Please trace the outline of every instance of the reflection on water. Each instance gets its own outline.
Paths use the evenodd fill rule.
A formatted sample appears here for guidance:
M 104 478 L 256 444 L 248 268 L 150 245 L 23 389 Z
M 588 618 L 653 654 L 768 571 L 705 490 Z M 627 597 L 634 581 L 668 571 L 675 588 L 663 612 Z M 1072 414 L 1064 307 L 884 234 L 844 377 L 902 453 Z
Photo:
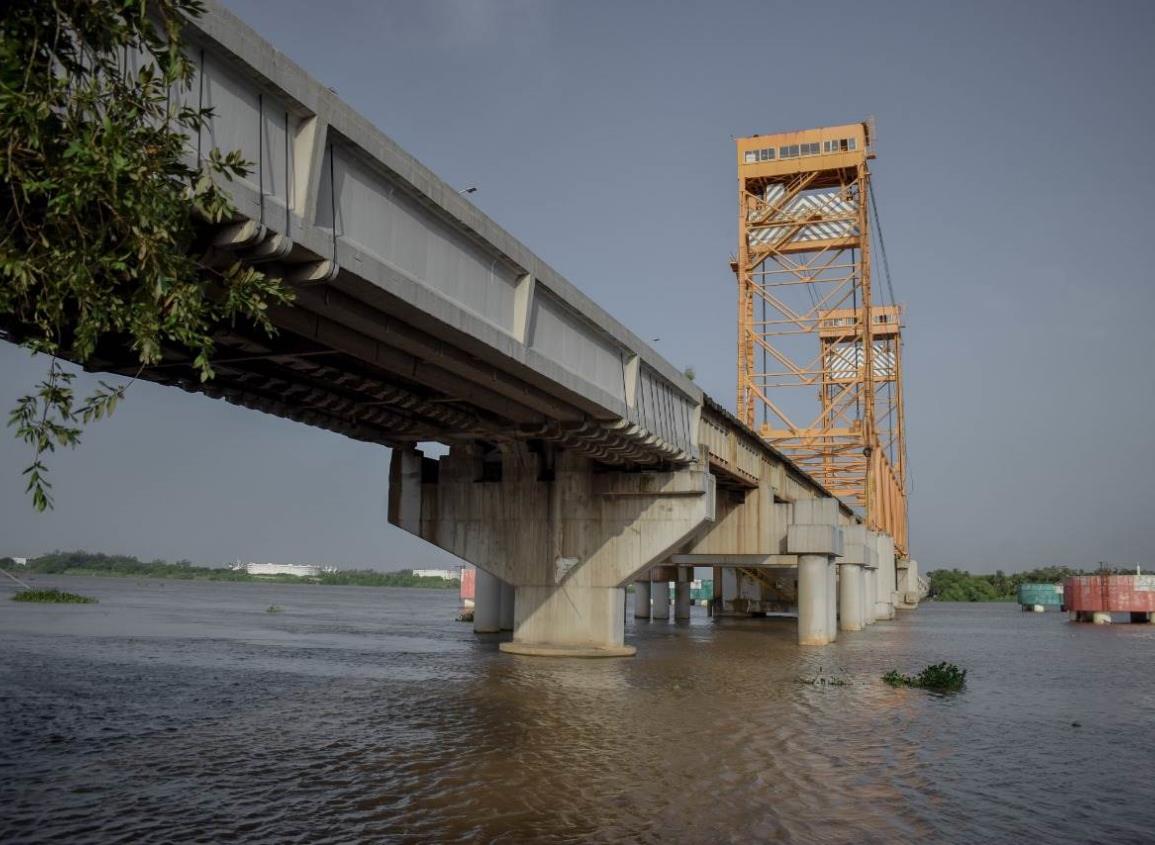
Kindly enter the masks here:
M 1020 840 L 1134 842 L 1155 838 L 1155 809 L 1152 804 L 1155 626 L 1076 627 L 1057 614 L 1021 614 L 1014 605 L 932 605 L 821 648 L 799 649 L 790 620 L 709 621 L 697 607 L 691 625 L 631 621 L 626 637 L 640 648 L 636 658 L 598 661 L 537 659 L 501 654 L 497 637 L 479 638 L 453 619 L 457 604 L 451 592 L 277 585 L 40 578 L 101 599 L 92 606 L 19 605 L 0 599 L 0 842 L 752 842 L 991 842 Z M 877 679 L 887 668 L 913 669 L 948 659 L 969 668 L 969 690 L 953 698 L 887 688 Z M 850 686 L 821 688 L 797 682 L 817 674 L 845 676 Z

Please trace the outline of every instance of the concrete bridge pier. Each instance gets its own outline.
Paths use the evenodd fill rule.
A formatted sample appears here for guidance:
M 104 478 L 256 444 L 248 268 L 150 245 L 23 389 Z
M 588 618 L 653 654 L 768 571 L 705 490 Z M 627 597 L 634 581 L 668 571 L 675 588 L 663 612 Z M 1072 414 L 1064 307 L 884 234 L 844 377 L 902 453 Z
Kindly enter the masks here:
M 677 569 L 677 576 L 675 584 L 675 603 L 674 618 L 676 622 L 689 622 L 691 614 L 691 587 L 693 568 L 680 565 Z
M 827 630 L 832 641 L 836 638 L 838 627 L 838 616 L 839 610 L 837 598 L 838 592 L 838 566 L 833 557 L 828 562 L 827 577 Z
M 839 562 L 839 601 L 842 630 L 860 630 L 875 621 L 876 569 L 876 548 L 865 527 L 861 523 L 843 527 L 844 543 L 844 553 Z
M 875 551 L 877 568 L 876 572 L 875 619 L 888 620 L 895 618 L 895 601 L 897 593 L 897 572 L 893 539 L 887 535 L 879 532 L 867 531 L 868 541 Z
M 499 603 L 500 607 L 499 618 L 500 630 L 505 631 L 511 631 L 514 629 L 515 609 L 515 589 L 513 585 L 505 582 L 501 582 L 500 595 L 500 599 Z
M 865 627 L 864 614 L 865 610 L 864 583 L 864 569 L 861 564 L 844 563 L 839 566 L 839 623 L 841 631 L 859 631 Z
M 920 592 L 918 576 L 918 564 L 916 560 L 908 558 L 896 562 L 898 569 L 898 600 L 895 606 L 899 609 L 907 610 L 917 608 L 920 597 Z
M 476 572 L 475 583 L 475 602 L 473 622 L 473 629 L 475 633 L 495 633 L 501 630 L 500 618 L 501 614 L 501 591 L 502 583 L 498 578 L 482 569 L 478 568 Z
M 655 621 L 668 621 L 670 617 L 670 601 L 669 582 L 664 580 L 651 582 L 652 608 L 652 619 Z
M 828 579 L 829 557 L 825 555 L 800 555 L 798 559 L 798 641 L 800 645 L 823 645 L 832 641 L 829 630 L 828 605 L 830 601 L 828 594 Z
M 649 619 L 651 612 L 650 606 L 651 598 L 651 584 L 647 574 L 647 578 L 634 581 L 634 614 L 636 619 Z
M 609 471 L 575 451 L 558 450 L 541 443 L 513 441 L 496 448 L 490 444 L 455 446 L 441 459 L 426 458 L 414 449 L 394 449 L 390 467 L 389 522 L 479 567 L 475 616 L 478 631 L 500 628 L 500 590 L 481 571 L 514 586 L 513 641 L 500 644 L 503 651 L 523 655 L 596 657 L 632 655 L 636 649 L 625 644 L 625 586 L 693 538 L 714 520 L 715 486 L 713 476 L 703 470 Z M 668 584 L 653 583 L 654 617 L 669 613 Z M 497 609 L 491 616 L 486 601 Z
M 837 502 L 832 499 L 796 501 L 793 505 L 793 521 L 787 528 L 787 554 L 798 555 L 798 641 L 800 645 L 824 645 L 836 639 L 836 616 L 832 607 L 836 600 L 836 593 L 831 588 L 831 570 L 837 557 L 843 556 L 843 531 L 838 526 Z

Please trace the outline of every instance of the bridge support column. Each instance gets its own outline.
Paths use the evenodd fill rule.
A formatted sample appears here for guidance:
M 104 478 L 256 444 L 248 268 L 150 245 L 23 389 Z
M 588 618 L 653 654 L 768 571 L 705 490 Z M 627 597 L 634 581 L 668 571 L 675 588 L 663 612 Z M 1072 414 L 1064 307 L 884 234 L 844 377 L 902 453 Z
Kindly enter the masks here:
M 639 580 L 634 582 L 634 614 L 636 619 L 650 619 L 651 584 L 647 577 L 645 580 Z
M 495 576 L 478 567 L 475 578 L 475 602 L 473 628 L 475 633 L 494 633 L 500 630 L 501 581 Z
M 621 587 L 597 587 L 572 584 L 561 590 L 548 586 L 527 585 L 516 587 L 516 619 L 513 641 L 500 644 L 501 650 L 508 653 L 532 656 L 610 657 L 634 655 L 636 648 L 624 644 L 625 590 Z
M 878 621 L 876 596 L 877 594 L 877 569 L 873 567 L 869 567 L 865 569 L 864 614 L 864 621 L 868 625 Z
M 828 579 L 829 557 L 824 555 L 800 555 L 798 561 L 798 641 L 800 645 L 823 645 L 832 641 L 829 631 L 828 610 Z
M 865 608 L 863 566 L 856 564 L 842 564 L 839 568 L 839 592 L 840 630 L 845 631 L 858 631 L 863 629 L 865 625 L 863 617 Z
M 499 617 L 501 631 L 510 631 L 514 630 L 515 611 L 515 589 L 513 585 L 505 582 L 501 582 L 500 589 L 500 610 Z
M 691 614 L 691 585 L 693 568 L 678 566 L 677 571 L 677 579 L 675 583 L 675 610 L 674 615 L 675 621 L 689 621 Z
M 837 601 L 838 581 L 838 567 L 833 557 L 829 561 L 827 576 L 827 629 L 831 642 L 836 638 L 838 627 L 838 614 L 839 610 Z
M 920 600 L 920 593 L 918 577 L 918 561 L 909 558 L 904 560 L 897 561 L 898 569 L 898 601 L 896 605 L 897 609 L 907 610 L 917 608 Z
M 424 459 L 421 473 L 410 471 L 406 450 L 395 450 L 390 475 L 389 520 L 515 587 L 513 641 L 501 644 L 502 651 L 524 655 L 600 657 L 633 654 L 635 648 L 624 644 L 625 586 L 693 539 L 714 520 L 715 484 L 710 472 L 694 469 L 653 472 L 606 471 L 585 456 L 546 445 L 511 442 L 501 444 L 498 467 L 492 446 L 456 446 L 440 460 Z M 475 616 L 480 631 L 496 629 L 485 607 L 487 580 L 479 570 Z M 668 610 L 668 597 L 655 596 L 655 611 Z M 412 519 L 417 507 L 421 519 Z
M 875 604 L 876 602 L 876 618 L 882 620 L 894 619 L 895 614 L 894 600 L 897 587 L 897 573 L 893 540 L 888 535 L 878 532 L 868 532 L 867 535 L 876 552 L 877 560 Z
M 670 605 L 669 582 L 665 581 L 655 581 L 651 583 L 652 607 L 652 619 L 655 621 L 668 621 L 670 617 Z
M 787 553 L 798 555 L 798 640 L 800 645 L 823 645 L 833 641 L 837 635 L 831 624 L 832 610 L 830 606 L 837 600 L 831 588 L 831 570 L 835 558 L 843 555 L 843 534 L 838 525 L 838 502 L 832 499 L 798 501 L 793 504 L 793 522 L 787 528 Z

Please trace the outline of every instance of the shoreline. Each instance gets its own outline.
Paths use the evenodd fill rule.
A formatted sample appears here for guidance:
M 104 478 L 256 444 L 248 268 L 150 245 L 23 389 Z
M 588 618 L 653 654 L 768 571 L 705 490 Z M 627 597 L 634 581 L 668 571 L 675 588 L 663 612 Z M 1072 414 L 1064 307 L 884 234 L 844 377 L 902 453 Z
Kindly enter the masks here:
M 405 577 L 392 578 L 396 573 L 369 574 L 363 578 L 351 573 L 338 579 L 285 575 L 257 576 L 220 569 L 219 575 L 205 567 L 191 573 L 136 572 L 114 572 L 85 569 L 73 569 L 55 572 L 13 566 L 15 576 L 30 581 L 37 578 L 70 577 L 88 577 L 106 579 L 125 579 L 171 581 L 264 584 L 311 586 L 346 586 L 380 588 L 425 589 L 440 591 L 455 591 L 459 589 L 459 581 L 440 583 L 405 583 Z

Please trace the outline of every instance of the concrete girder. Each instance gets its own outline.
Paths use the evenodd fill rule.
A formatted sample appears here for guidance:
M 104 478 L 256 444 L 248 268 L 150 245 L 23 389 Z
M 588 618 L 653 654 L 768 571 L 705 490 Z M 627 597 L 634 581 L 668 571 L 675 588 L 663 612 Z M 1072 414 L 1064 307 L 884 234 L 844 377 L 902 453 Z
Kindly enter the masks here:
M 483 385 L 506 400 L 533 410 L 542 418 L 560 420 L 581 420 L 585 414 L 569 404 L 556 399 L 511 374 L 473 358 L 445 341 L 409 325 L 387 312 L 379 312 L 341 289 L 325 288 L 304 288 L 297 291 L 296 304 L 323 318 L 385 345 L 457 378 L 463 384 Z

